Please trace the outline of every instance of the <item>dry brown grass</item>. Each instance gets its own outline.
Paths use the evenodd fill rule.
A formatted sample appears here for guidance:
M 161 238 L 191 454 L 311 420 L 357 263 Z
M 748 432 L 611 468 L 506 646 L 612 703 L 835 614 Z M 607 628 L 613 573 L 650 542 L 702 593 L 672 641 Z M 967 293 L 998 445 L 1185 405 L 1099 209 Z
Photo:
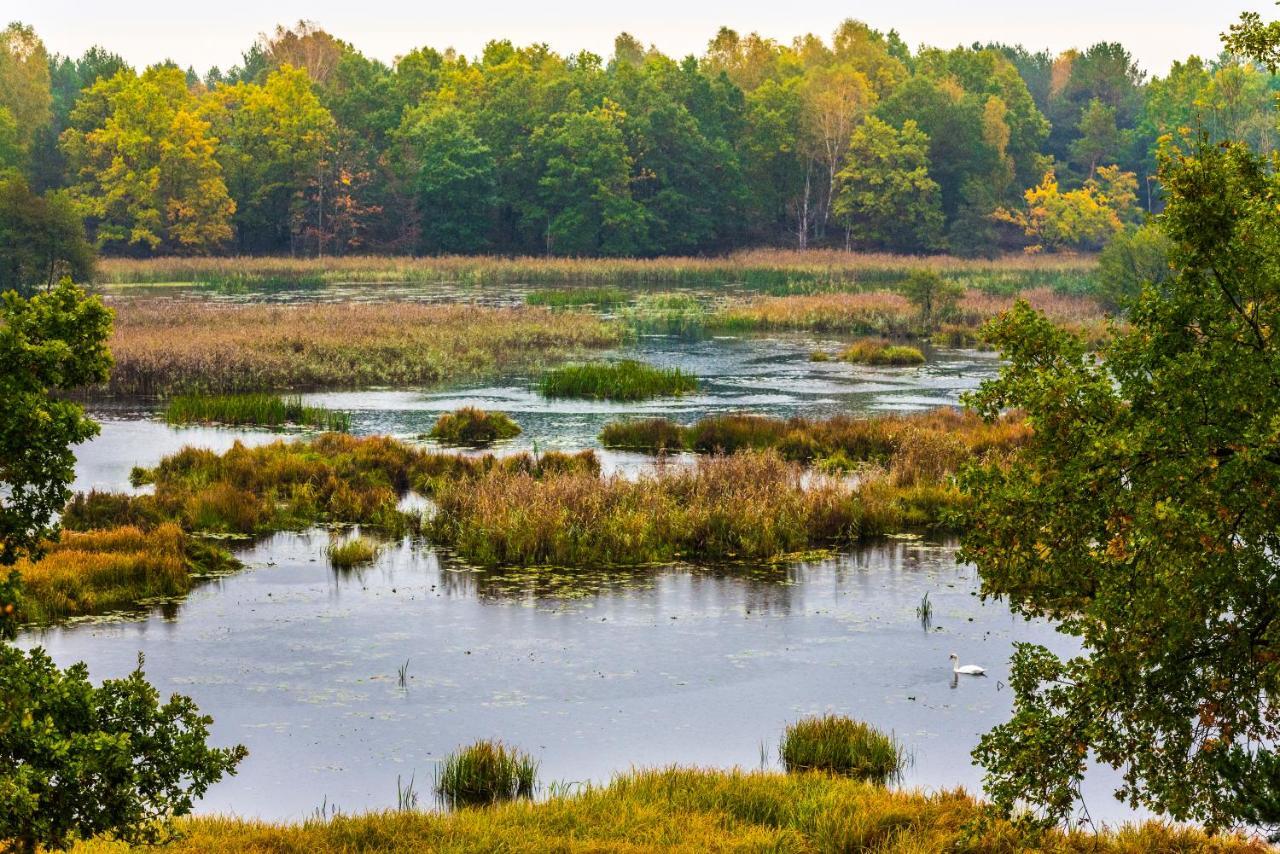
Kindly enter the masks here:
M 623 332 L 615 326 L 585 314 L 526 307 L 494 308 L 471 305 L 427 305 L 407 303 L 330 303 L 303 305 L 237 305 L 152 298 L 113 300 L 118 315 L 110 346 L 116 361 L 108 386 L 112 393 L 149 394 L 183 391 L 230 392 L 347 387 L 428 385 L 445 380 L 485 374 L 513 366 L 533 366 L 620 342 Z
M 195 543 L 174 523 L 163 523 L 148 532 L 132 526 L 85 532 L 64 532 L 56 543 L 51 544 L 46 555 L 37 561 L 21 560 L 15 567 L 21 576 L 20 618 L 23 622 L 43 623 L 120 609 L 149 598 L 178 596 L 190 590 L 192 570 L 210 570 L 209 559 L 222 564 L 229 560 L 226 555 Z
M 648 259 L 613 259 L 469 256 L 449 256 L 418 258 L 386 256 L 353 256 L 310 259 L 271 257 L 104 259 L 98 264 L 97 281 L 110 284 L 190 282 L 316 281 L 325 282 L 454 282 L 483 284 L 500 283 L 684 284 L 709 283 L 781 284 L 791 280 L 848 284 L 924 269 L 953 274 L 1090 273 L 1096 266 L 1095 256 L 1075 255 L 1029 256 L 1017 253 L 994 260 L 817 250 L 754 249 L 717 257 L 668 257 Z

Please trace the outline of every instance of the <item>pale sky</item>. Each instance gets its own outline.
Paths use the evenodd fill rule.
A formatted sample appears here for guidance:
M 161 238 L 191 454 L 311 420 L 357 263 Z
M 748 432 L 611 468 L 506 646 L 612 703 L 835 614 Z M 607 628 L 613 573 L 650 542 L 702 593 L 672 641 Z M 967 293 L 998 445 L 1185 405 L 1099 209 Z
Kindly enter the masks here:
M 118 0 L 102 4 L 81 0 L 0 0 L 0 20 L 21 20 L 34 26 L 50 51 L 77 56 L 93 44 L 101 44 L 139 67 L 168 58 L 203 73 L 209 66 L 230 67 L 258 34 L 306 17 L 369 55 L 389 62 L 416 46 L 451 47 L 474 57 L 489 39 L 507 38 L 518 44 L 545 42 L 562 54 L 584 49 L 609 57 L 614 36 L 623 30 L 671 55 L 700 54 L 715 31 L 724 24 L 744 33 L 754 31 L 785 42 L 806 31 L 828 36 L 843 18 L 854 17 L 882 30 L 896 28 L 913 48 L 921 43 L 946 47 L 996 39 L 1056 51 L 1103 41 L 1122 41 L 1149 73 L 1164 74 L 1171 61 L 1195 53 L 1211 57 L 1219 51 L 1218 35 L 1246 9 L 1277 19 L 1280 11 L 1274 3 L 1246 0 L 1225 4 L 1195 0 L 1083 0 L 1044 2 L 1033 0 L 903 0 L 894 4 L 867 0 L 794 2 L 657 0 L 613 4 L 599 0 L 501 0 L 443 3 L 432 0 L 284 0 L 217 0 L 208 4 L 169 0 Z

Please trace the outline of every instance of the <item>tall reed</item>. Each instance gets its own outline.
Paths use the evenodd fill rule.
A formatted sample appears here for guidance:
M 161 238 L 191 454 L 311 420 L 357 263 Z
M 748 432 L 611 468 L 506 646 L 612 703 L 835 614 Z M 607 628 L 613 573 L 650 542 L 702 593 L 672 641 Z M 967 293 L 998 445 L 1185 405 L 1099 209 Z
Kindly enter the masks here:
M 697 379 L 677 368 L 661 369 L 633 360 L 622 360 L 617 362 L 570 365 L 545 373 L 539 383 L 539 392 L 548 397 L 574 397 L 630 401 L 691 393 L 699 388 Z
M 779 750 L 781 761 L 788 772 L 823 771 L 883 785 L 900 773 L 905 762 L 901 746 L 891 737 L 862 722 L 835 714 L 805 718 L 787 726 Z
M 531 798 L 536 784 L 538 763 L 523 751 L 492 740 L 480 740 L 465 748 L 448 755 L 439 768 L 435 789 L 443 802 L 454 807 L 484 805 L 517 798 Z
M 292 425 L 311 427 L 329 431 L 346 432 L 350 430 L 351 418 L 349 413 L 330 410 L 324 407 L 304 405 L 299 396 L 284 397 L 267 393 L 248 394 L 225 395 L 186 394 L 173 397 L 166 405 L 164 412 L 166 422 L 170 424 L 215 423 L 231 425 L 277 426 Z

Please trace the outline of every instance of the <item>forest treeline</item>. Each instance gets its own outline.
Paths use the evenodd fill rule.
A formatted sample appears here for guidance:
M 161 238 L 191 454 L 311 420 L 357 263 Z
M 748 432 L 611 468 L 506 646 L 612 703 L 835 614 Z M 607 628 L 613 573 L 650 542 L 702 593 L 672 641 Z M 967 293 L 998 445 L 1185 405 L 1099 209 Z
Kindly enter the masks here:
M 386 65 L 307 21 L 261 36 L 232 68 L 202 74 L 169 62 L 138 71 L 107 49 L 94 47 L 78 59 L 50 53 L 30 27 L 13 23 L 0 38 L 0 202 L 55 231 L 84 227 L 101 252 L 124 255 L 195 254 L 493 253 L 628 256 L 711 253 L 748 245 L 832 246 L 920 253 L 990 254 L 1015 249 L 1093 249 L 1161 204 L 1155 158 L 1160 145 L 1192 145 L 1199 137 L 1243 139 L 1262 152 L 1276 146 L 1275 75 L 1231 55 L 1177 62 L 1163 76 L 1147 77 L 1121 43 L 1104 43 L 1055 55 L 1004 44 L 910 49 L 899 36 L 849 20 L 827 40 L 810 34 L 787 44 L 722 28 L 701 57 L 671 58 L 623 33 L 610 58 L 493 40 L 477 58 L 421 47 Z M 25 226 L 12 215 L 0 238 L 17 240 Z

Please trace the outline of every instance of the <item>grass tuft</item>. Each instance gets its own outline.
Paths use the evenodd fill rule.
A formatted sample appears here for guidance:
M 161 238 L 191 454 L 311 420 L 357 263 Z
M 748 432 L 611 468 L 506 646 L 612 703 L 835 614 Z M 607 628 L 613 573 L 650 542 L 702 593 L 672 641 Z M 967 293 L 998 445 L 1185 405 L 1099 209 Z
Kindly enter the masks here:
M 666 451 L 681 450 L 684 446 L 684 431 L 681 426 L 666 418 L 650 418 L 646 419 L 633 419 L 611 422 L 604 427 L 600 435 L 600 439 L 604 447 L 613 449 L 646 451 L 655 454 Z
M 614 287 L 580 287 L 536 290 L 529 292 L 526 297 L 526 303 L 530 305 L 558 308 L 590 306 L 607 307 L 624 304 L 630 300 L 630 294 L 625 290 Z
M 169 401 L 164 412 L 166 422 L 173 425 L 198 423 L 204 424 L 246 425 L 275 427 L 289 425 L 311 427 L 334 432 L 349 432 L 352 418 L 347 412 L 333 411 L 321 406 L 305 406 L 299 396 L 285 397 L 267 393 L 224 395 L 197 394 L 178 395 Z
M 892 344 L 888 341 L 873 339 L 862 339 L 853 343 L 840 353 L 840 358 L 845 361 L 876 366 L 907 366 L 925 363 L 925 357 L 920 349 L 910 346 Z
M 788 772 L 821 771 L 883 785 L 900 773 L 904 762 L 902 749 L 893 738 L 864 723 L 842 716 L 826 715 L 802 719 L 786 728 L 779 750 L 781 761 Z
M 447 756 L 439 768 L 435 790 L 442 801 L 451 806 L 478 806 L 514 799 L 532 797 L 536 783 L 538 763 L 523 751 L 492 740 L 481 740 Z
M 481 447 L 489 445 L 496 441 L 513 438 L 522 432 L 518 424 L 504 413 L 487 411 L 474 407 L 465 407 L 453 412 L 441 415 L 428 435 L 445 444 Z
M 339 543 L 332 544 L 326 548 L 326 554 L 332 566 L 339 569 L 349 569 L 359 565 L 371 563 L 375 560 L 380 550 L 380 544 L 370 539 L 362 536 L 358 536 Z
M 547 397 L 569 397 L 631 401 L 690 393 L 697 390 L 698 382 L 696 378 L 677 369 L 661 369 L 633 360 L 623 360 L 618 362 L 569 365 L 544 374 L 539 385 L 540 392 Z

